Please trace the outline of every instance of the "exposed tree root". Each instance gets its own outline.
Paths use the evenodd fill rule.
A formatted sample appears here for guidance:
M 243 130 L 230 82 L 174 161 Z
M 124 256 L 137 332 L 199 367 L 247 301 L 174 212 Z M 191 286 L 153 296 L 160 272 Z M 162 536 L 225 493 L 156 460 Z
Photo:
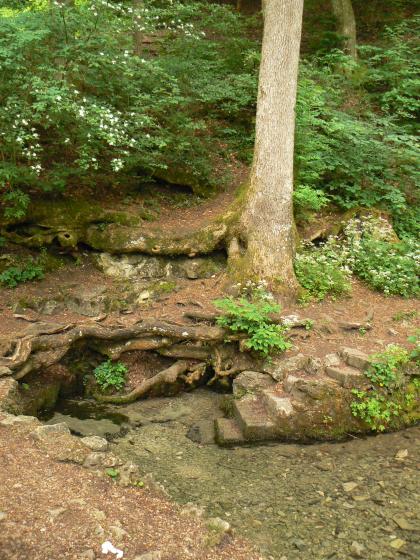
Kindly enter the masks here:
M 184 360 L 179 360 L 168 368 L 160 372 L 151 378 L 144 381 L 128 394 L 124 395 L 116 395 L 109 396 L 96 394 L 95 398 L 102 402 L 117 404 L 126 404 L 134 402 L 141 398 L 152 394 L 156 395 L 165 393 L 165 387 L 174 385 L 181 376 L 189 371 L 196 374 L 193 378 L 197 382 L 205 371 L 206 364 L 196 364 L 192 365 L 188 362 Z
M 217 375 L 225 376 L 236 369 L 231 365 L 235 362 L 243 367 L 244 357 L 239 351 L 237 344 L 225 345 L 226 340 L 235 341 L 240 337 L 229 335 L 224 329 L 215 326 L 195 325 L 182 325 L 157 321 L 145 321 L 128 327 L 117 325 L 104 325 L 96 323 L 61 325 L 50 323 L 39 323 L 31 325 L 16 339 L 6 340 L 0 358 L 0 375 L 10 375 L 17 379 L 21 379 L 33 371 L 44 369 L 60 361 L 70 349 L 81 342 L 106 356 L 116 359 L 126 352 L 136 350 L 147 350 L 156 351 L 165 356 L 179 359 L 200 361 L 213 365 Z M 230 346 L 229 350 L 220 350 L 225 346 Z M 251 357 L 247 356 L 245 361 L 249 362 Z M 236 360 L 231 356 L 236 353 Z

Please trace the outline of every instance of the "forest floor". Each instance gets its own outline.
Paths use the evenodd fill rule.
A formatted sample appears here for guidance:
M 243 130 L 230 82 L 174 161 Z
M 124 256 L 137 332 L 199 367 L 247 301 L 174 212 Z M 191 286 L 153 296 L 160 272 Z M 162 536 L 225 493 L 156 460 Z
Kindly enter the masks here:
M 252 550 L 251 545 L 227 534 L 217 548 L 206 546 L 206 537 L 208 533 L 200 520 L 181 514 L 180 508 L 149 489 L 117 486 L 108 476 L 100 476 L 77 465 L 57 460 L 37 447 L 36 443 L 28 435 L 28 425 L 15 424 L 6 428 L 0 425 L 0 560 L 87 560 L 116 558 L 113 554 L 101 555 L 101 544 L 108 540 L 124 551 L 124 559 L 131 560 L 146 553 L 155 552 L 155 556 L 149 556 L 146 560 L 259 560 L 260 556 Z
M 107 477 L 100 477 L 74 464 L 56 461 L 38 449 L 32 440 L 20 432 L 18 426 L 0 428 L 0 560 L 76 560 L 115 557 L 100 555 L 100 544 L 117 533 L 127 560 L 151 551 L 161 551 L 161 560 L 256 560 L 260 558 L 249 544 L 231 536 L 226 537 L 220 546 L 210 549 L 204 545 L 206 531 L 201 522 L 181 516 L 179 507 L 151 491 L 138 488 L 120 488 Z M 223 271 L 206 279 L 191 280 L 178 278 L 174 290 L 151 298 L 129 309 L 102 313 L 97 317 L 90 317 L 70 310 L 66 307 L 44 313 L 25 304 L 39 300 L 54 300 L 64 293 L 66 298 L 100 288 L 115 294 L 125 289 L 120 281 L 106 276 L 93 265 L 90 257 L 81 251 L 76 263 L 66 256 L 61 267 L 47 274 L 43 280 L 0 291 L 0 336 L 17 335 L 33 322 L 51 322 L 63 324 L 80 324 L 97 320 L 106 325 L 131 325 L 143 319 L 155 319 L 182 324 L 189 322 L 183 315 L 189 311 L 214 312 L 213 300 L 223 295 L 227 279 Z M 407 338 L 420 327 L 418 300 L 388 297 L 370 290 L 361 282 L 353 280 L 351 294 L 345 297 L 300 305 L 283 302 L 282 315 L 294 314 L 309 320 L 308 328 L 293 331 L 293 354 L 300 352 L 315 357 L 321 357 L 344 346 L 357 348 L 370 354 L 380 352 L 390 343 L 407 345 Z M 233 201 L 233 192 L 226 191 L 212 200 L 184 207 L 184 194 L 179 199 L 179 209 L 168 203 L 163 190 L 156 221 L 150 222 L 150 229 L 173 231 L 198 229 L 216 216 Z M 141 353 L 127 353 L 120 358 L 129 366 L 128 386 L 136 386 L 155 369 L 161 369 L 163 358 L 143 360 Z M 126 207 L 134 212 L 139 201 L 130 200 Z M 181 482 L 174 496 L 180 501 L 178 492 L 188 493 Z M 296 491 L 305 502 L 305 490 L 300 486 Z M 286 558 L 310 558 L 297 552 Z M 292 466 L 298 473 L 300 460 L 296 459 Z M 271 460 L 264 451 L 261 455 L 261 469 L 265 458 Z M 163 480 L 167 468 L 159 469 Z M 327 472 L 332 484 L 339 484 Z M 286 538 L 294 531 L 290 525 Z M 373 455 L 370 465 L 377 463 Z M 244 532 L 252 540 L 252 532 Z M 415 514 L 410 504 L 410 516 Z M 407 480 L 412 473 L 407 471 Z

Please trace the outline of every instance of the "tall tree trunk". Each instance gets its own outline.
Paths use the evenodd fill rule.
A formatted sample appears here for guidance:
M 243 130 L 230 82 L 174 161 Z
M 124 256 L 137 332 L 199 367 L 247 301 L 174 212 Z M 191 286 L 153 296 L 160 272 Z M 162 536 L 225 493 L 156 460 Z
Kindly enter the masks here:
M 133 54 L 137 56 L 141 55 L 143 47 L 143 33 L 140 28 L 141 22 L 140 10 L 143 6 L 143 0 L 133 0 Z
M 355 59 L 357 59 L 357 32 L 355 16 L 351 0 L 332 0 L 333 12 L 338 22 L 339 28 L 338 27 L 339 32 L 345 39 L 345 49 L 347 53 Z
M 259 81 L 254 158 L 249 187 L 238 229 L 238 236 L 232 240 L 229 253 L 232 276 L 241 279 L 266 280 L 274 291 L 294 292 L 297 286 L 293 265 L 294 241 L 293 198 L 293 173 L 295 110 L 302 22 L 303 0 L 264 0 L 263 7 L 265 20 Z

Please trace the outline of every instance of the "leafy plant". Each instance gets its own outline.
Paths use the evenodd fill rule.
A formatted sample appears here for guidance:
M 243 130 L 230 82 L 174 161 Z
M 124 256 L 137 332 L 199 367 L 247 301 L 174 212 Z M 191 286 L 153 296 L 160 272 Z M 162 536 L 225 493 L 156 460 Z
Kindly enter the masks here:
M 270 294 L 266 293 L 261 287 L 249 285 L 245 288 L 249 296 L 243 295 L 237 299 L 229 298 L 214 300 L 214 306 L 225 313 L 217 319 L 217 324 L 236 333 L 244 333 L 248 336 L 244 345 L 264 357 L 268 357 L 272 352 L 283 352 L 293 346 L 285 337 L 287 330 L 285 326 L 274 323 L 269 315 L 280 311 L 280 306 L 273 303 L 270 298 Z
M 344 265 L 334 245 L 330 243 L 317 248 L 307 245 L 296 255 L 294 265 L 297 278 L 304 291 L 300 296 L 300 299 L 303 303 L 309 299 L 323 300 L 328 294 L 335 298 L 350 291 L 350 272 Z
M 407 381 L 404 368 L 410 361 L 411 357 L 409 352 L 403 347 L 396 345 L 389 345 L 384 352 L 374 355 L 371 364 L 365 373 L 366 377 L 372 382 L 373 386 L 369 391 L 353 389 L 352 393 L 356 399 L 350 404 L 353 415 L 360 418 L 368 424 L 373 431 L 384 431 L 394 418 L 400 416 L 403 410 L 403 402 L 407 407 L 412 407 L 415 401 L 415 395 L 411 392 L 406 390 Z M 414 389 L 418 392 L 418 384 L 414 383 Z
M 116 480 L 119 476 L 119 472 L 117 469 L 113 468 L 107 468 L 105 472 L 108 476 L 114 480 Z
M 44 268 L 33 259 L 28 259 L 19 266 L 13 266 L 5 269 L 0 275 L 0 283 L 9 288 L 15 288 L 18 284 L 34 280 L 38 280 L 44 278 Z
M 349 221 L 341 236 L 331 236 L 326 242 L 319 246 L 307 244 L 296 254 L 295 269 L 298 280 L 309 296 L 322 301 L 328 293 L 334 297 L 350 290 L 349 280 L 351 273 L 362 279 L 372 288 L 388 295 L 399 295 L 405 297 L 417 297 L 420 293 L 419 277 L 420 271 L 420 252 L 414 240 L 407 239 L 402 242 L 395 241 L 392 230 L 387 222 L 378 217 L 368 216 L 362 219 L 356 218 Z
M 113 362 L 110 360 L 104 362 L 94 369 L 94 375 L 98 385 L 103 393 L 109 389 L 120 390 L 125 386 L 125 377 L 128 371 L 127 367 L 122 362 Z

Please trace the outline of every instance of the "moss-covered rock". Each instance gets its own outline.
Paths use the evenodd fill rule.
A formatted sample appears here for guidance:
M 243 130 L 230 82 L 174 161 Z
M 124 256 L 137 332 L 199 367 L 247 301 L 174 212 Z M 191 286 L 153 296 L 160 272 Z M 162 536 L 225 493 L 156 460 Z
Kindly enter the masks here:
M 154 229 L 142 219 L 142 208 L 137 212 L 108 209 L 100 207 L 95 201 L 66 199 L 52 200 L 39 199 L 31 205 L 25 218 L 3 223 L 2 234 L 12 242 L 29 247 L 37 248 L 57 243 L 63 247 L 72 248 L 82 243 L 94 249 L 111 253 L 143 253 L 151 255 L 186 255 L 191 256 L 210 253 L 222 246 L 228 231 L 228 222 L 222 217 L 194 231 L 172 231 L 164 232 L 156 227 Z

